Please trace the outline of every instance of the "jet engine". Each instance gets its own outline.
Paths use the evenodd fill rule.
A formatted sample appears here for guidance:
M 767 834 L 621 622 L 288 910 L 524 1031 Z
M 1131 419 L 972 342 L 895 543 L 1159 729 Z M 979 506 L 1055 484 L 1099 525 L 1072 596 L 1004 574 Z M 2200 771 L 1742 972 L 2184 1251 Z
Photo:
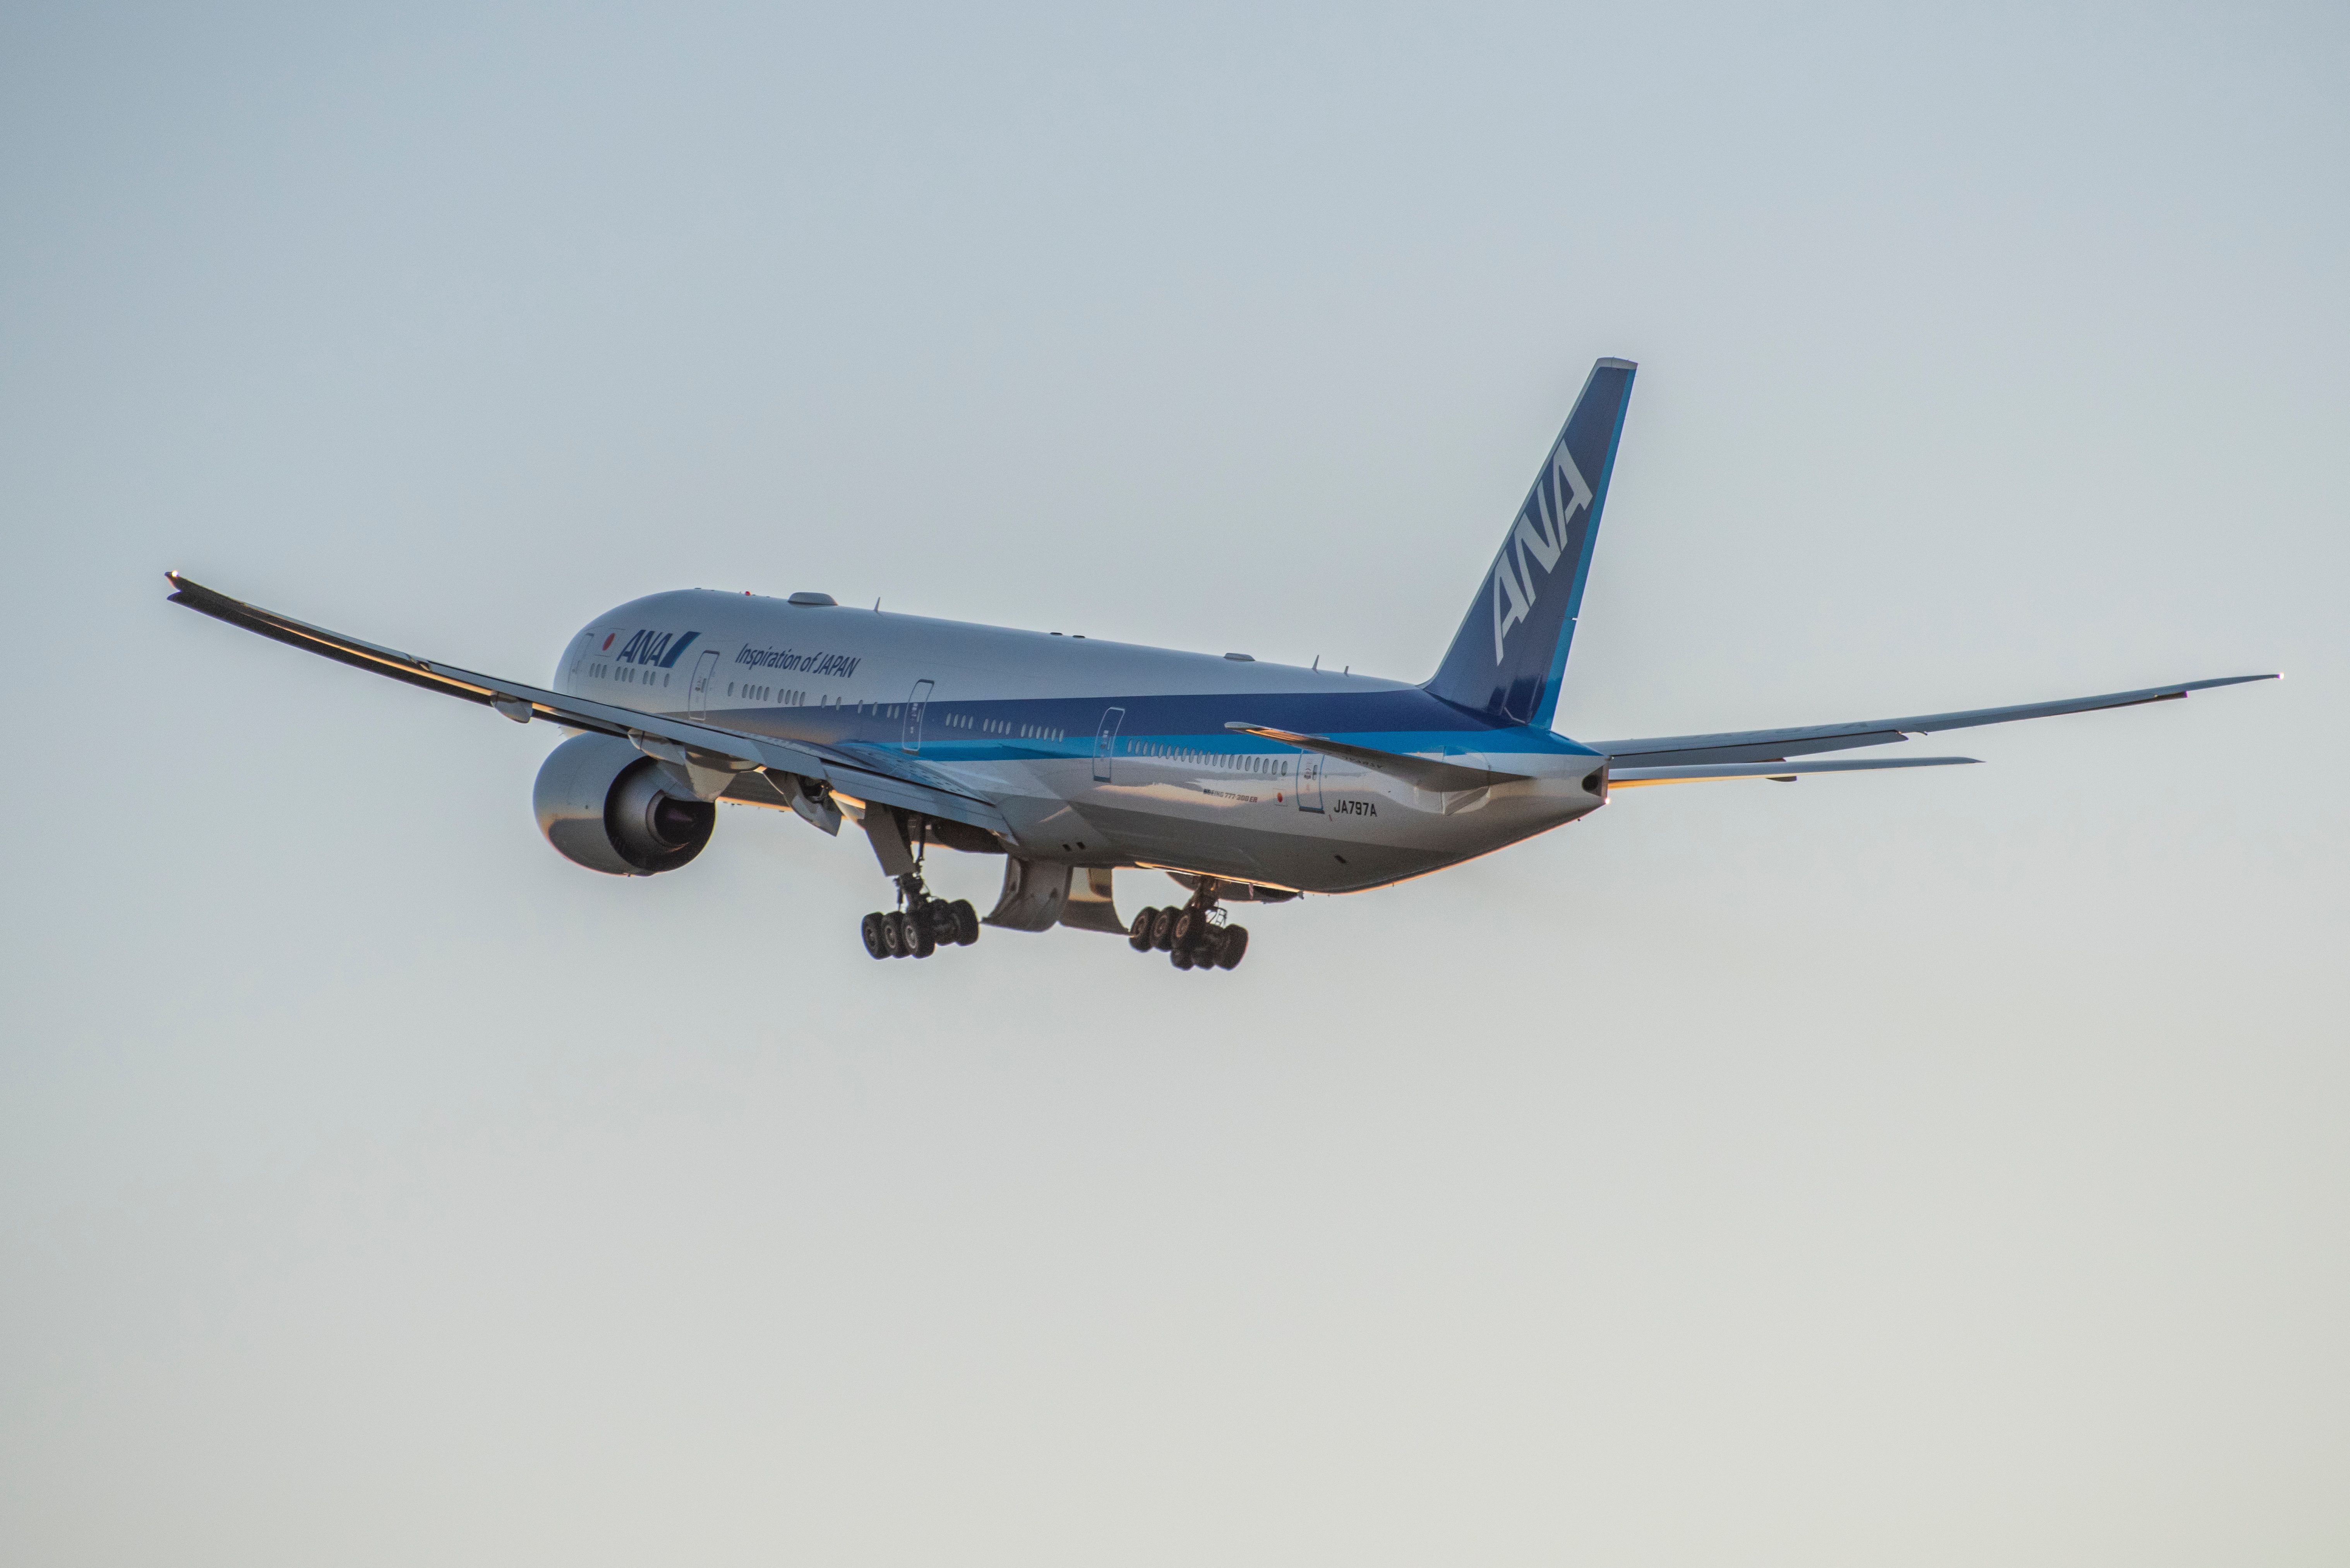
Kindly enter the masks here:
M 623 739 L 584 733 L 566 741 L 549 754 L 536 776 L 533 803 L 542 834 L 567 858 L 593 870 L 619 876 L 645 876 L 675 869 L 692 860 L 712 838 L 716 815 L 713 804 L 697 799 L 683 783 Z

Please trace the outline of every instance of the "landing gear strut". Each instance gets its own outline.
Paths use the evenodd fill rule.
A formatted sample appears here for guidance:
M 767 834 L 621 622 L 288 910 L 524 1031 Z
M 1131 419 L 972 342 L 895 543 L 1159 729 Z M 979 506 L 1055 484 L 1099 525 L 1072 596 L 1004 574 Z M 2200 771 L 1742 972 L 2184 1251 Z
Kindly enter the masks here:
M 982 923 L 974 907 L 968 899 L 941 900 L 930 894 L 922 877 L 923 845 L 917 848 L 913 869 L 896 877 L 899 908 L 890 911 L 868 914 L 860 923 L 860 935 L 867 951 L 875 960 L 903 957 L 926 958 L 946 945 L 969 946 L 978 940 Z
M 1128 932 L 1129 944 L 1136 951 L 1166 951 L 1176 970 L 1229 970 L 1237 966 L 1245 953 L 1250 937 L 1246 928 L 1230 923 L 1215 898 L 1212 882 L 1203 878 L 1200 888 L 1188 903 L 1179 908 L 1145 909 L 1137 915 Z

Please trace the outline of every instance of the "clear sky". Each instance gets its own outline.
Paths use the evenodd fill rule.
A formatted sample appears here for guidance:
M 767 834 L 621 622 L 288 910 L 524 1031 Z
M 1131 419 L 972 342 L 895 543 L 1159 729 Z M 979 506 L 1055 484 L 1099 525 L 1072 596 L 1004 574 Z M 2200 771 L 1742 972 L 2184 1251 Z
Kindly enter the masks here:
M 2337 1564 L 2350 1554 L 2350 946 L 2349 24 L 2338 5 L 1294 8 L 13 5 L 0 9 L 0 516 L 13 654 L 0 987 L 0 1558 L 13 1564 Z M 1001 934 L 922 965 L 870 963 L 853 927 L 886 889 L 862 846 L 741 809 L 688 871 L 623 883 L 561 861 L 533 830 L 528 786 L 554 734 L 309 659 L 164 605 L 163 570 L 424 655 L 533 680 L 599 609 L 658 587 L 815 589 L 915 612 L 1425 677 L 1593 358 L 1642 362 L 1560 719 L 1586 738 L 1870 717 L 2281 669 L 2286 682 L 1958 738 L 1980 769 L 1638 792 L 1549 838 L 1400 888 L 1255 913 L 1247 966 L 1207 981 L 1088 934 Z M 998 863 L 962 857 L 939 880 L 983 901 Z M 1172 885 L 1121 873 L 1128 913 Z

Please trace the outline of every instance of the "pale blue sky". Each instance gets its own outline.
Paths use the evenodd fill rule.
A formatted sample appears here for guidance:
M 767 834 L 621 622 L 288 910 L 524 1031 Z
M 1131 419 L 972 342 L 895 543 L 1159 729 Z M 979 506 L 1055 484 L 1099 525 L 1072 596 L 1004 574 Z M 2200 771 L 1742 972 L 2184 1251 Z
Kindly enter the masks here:
M 13 1563 L 1269 1563 L 2333 1564 L 2350 1552 L 2350 1083 L 2345 427 L 2350 410 L 2350 23 L 2319 6 L 1315 10 L 16 6 L 0 11 L 0 493 L 16 650 L 0 997 L 0 1557 Z M 1549 838 L 1399 889 L 1263 911 L 1246 968 L 1207 982 L 1086 934 L 1006 935 L 921 966 L 871 964 L 852 929 L 884 889 L 861 847 L 741 810 L 687 872 L 623 884 L 562 862 L 532 830 L 528 784 L 551 739 L 166 607 L 162 570 L 431 656 L 532 679 L 598 609 L 670 586 L 821 590 L 913 611 L 1425 677 L 1592 358 L 1642 361 L 1561 720 L 1587 737 L 1857 718 L 2282 668 L 2285 683 L 1962 737 L 1974 770 L 1640 792 Z M 984 898 L 997 863 L 964 858 L 941 880 Z M 1172 889 L 1122 875 L 1127 910 Z

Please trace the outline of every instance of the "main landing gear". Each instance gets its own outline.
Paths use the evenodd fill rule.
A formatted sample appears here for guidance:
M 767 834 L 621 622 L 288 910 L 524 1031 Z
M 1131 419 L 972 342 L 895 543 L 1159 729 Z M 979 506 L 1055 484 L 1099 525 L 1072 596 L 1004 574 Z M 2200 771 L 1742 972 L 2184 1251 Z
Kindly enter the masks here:
M 913 957 L 925 959 L 945 945 L 967 946 L 978 941 L 982 925 L 974 906 L 968 899 L 941 900 L 931 896 L 917 874 L 898 877 L 901 906 L 898 910 L 868 914 L 861 920 L 860 932 L 867 952 L 874 959 Z
M 1247 950 L 1249 936 L 1246 928 L 1229 923 L 1209 889 L 1208 884 L 1181 908 L 1145 909 L 1137 915 L 1128 932 L 1129 944 L 1136 951 L 1166 951 L 1177 970 L 1231 970 L 1238 965 Z

